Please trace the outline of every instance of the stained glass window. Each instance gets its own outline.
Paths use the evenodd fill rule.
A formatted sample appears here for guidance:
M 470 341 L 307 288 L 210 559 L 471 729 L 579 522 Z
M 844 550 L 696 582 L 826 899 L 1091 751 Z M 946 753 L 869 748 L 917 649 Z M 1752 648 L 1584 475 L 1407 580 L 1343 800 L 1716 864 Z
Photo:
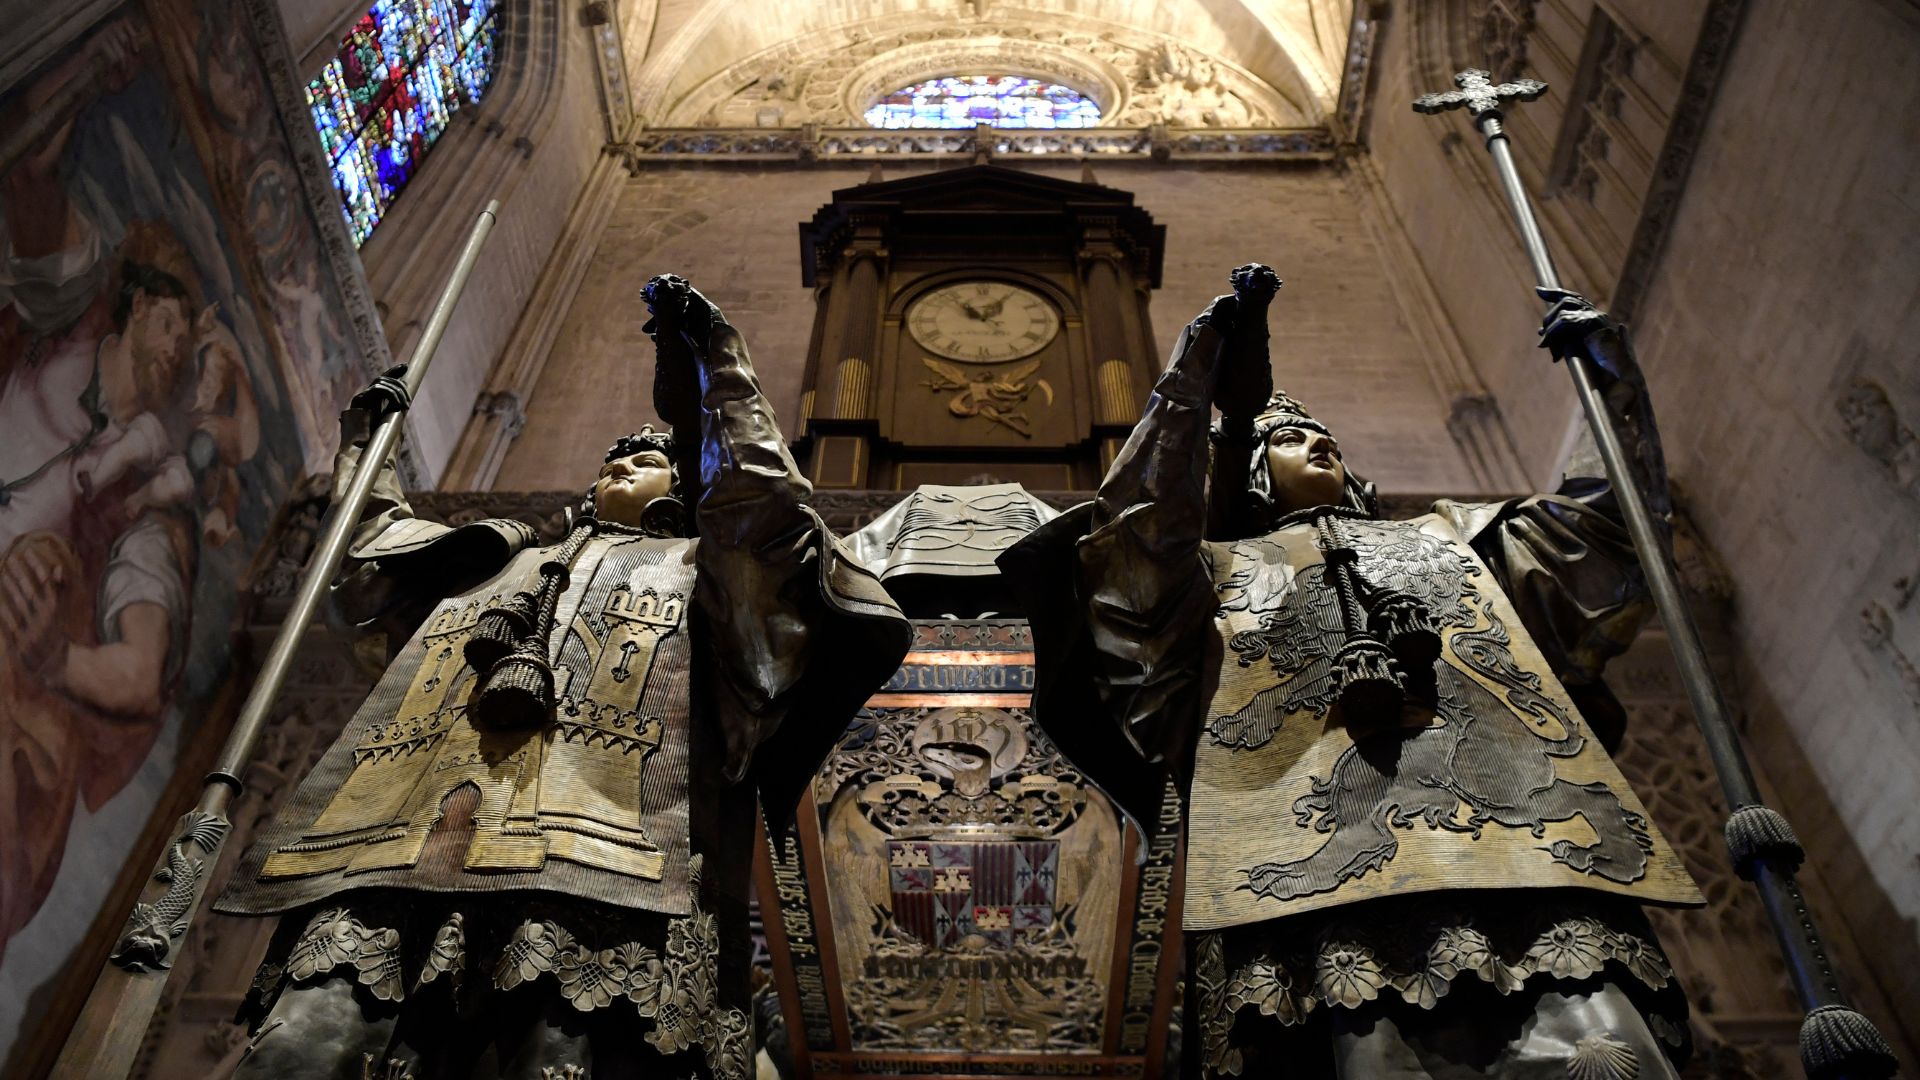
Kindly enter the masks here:
M 337 54 L 308 85 L 307 96 L 312 116 L 330 163 L 355 246 L 363 244 L 459 108 L 479 101 L 493 75 L 498 27 L 497 0 L 378 0 L 342 42 Z
M 1098 104 L 1069 87 L 1016 76 L 971 75 L 936 78 L 887 94 L 865 112 L 867 122 L 878 128 L 969 128 L 983 122 L 999 128 L 1084 128 L 1098 125 L 1100 117 Z

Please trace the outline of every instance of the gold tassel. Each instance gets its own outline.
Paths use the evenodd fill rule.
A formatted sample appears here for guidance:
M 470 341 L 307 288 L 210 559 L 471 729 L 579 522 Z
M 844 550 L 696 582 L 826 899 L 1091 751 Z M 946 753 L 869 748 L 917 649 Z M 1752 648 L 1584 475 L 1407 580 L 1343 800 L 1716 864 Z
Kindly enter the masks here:
M 545 653 L 544 644 L 529 637 L 492 668 L 472 707 L 472 714 L 478 725 L 498 729 L 523 729 L 541 726 L 552 717 L 554 709 L 554 674 Z
M 594 529 L 590 521 L 576 526 L 549 559 L 539 565 L 542 580 L 537 596 L 529 597 L 523 606 L 519 601 L 528 594 L 519 593 L 489 614 L 500 614 L 494 628 L 502 633 L 513 629 L 517 620 L 525 629 L 513 637 L 512 648 L 486 667 L 473 665 L 486 673 L 484 683 L 472 705 L 470 717 L 478 726 L 521 730 L 544 725 L 554 713 L 554 676 L 547 650 L 561 593 L 567 588 L 572 564 Z M 479 650 L 482 656 L 496 645 L 491 637 Z M 475 655 L 471 638 L 466 654 L 471 664 Z
M 1409 671 L 1421 671 L 1431 666 L 1440 657 L 1441 643 L 1438 625 L 1427 605 L 1416 597 L 1400 592 L 1385 592 L 1374 598 L 1369 610 L 1369 628 L 1373 636 L 1387 644 L 1403 667 Z
M 500 605 L 482 613 L 463 647 L 463 653 L 467 664 L 477 671 L 486 672 L 506 657 L 531 630 L 535 611 L 536 597 L 522 590 L 514 594 Z
M 1397 726 L 1404 696 L 1402 672 L 1393 654 L 1377 640 L 1363 634 L 1351 636 L 1334 659 L 1334 670 L 1339 683 L 1339 702 L 1348 730 L 1356 736 Z

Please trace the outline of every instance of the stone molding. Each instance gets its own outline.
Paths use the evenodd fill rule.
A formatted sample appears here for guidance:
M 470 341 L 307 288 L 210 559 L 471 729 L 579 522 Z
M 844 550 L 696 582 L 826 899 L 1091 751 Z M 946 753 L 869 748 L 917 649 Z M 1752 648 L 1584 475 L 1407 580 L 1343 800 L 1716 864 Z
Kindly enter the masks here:
M 1347 53 L 1336 103 L 1333 126 L 1344 146 L 1364 146 L 1368 114 L 1374 94 L 1373 67 L 1381 30 L 1390 8 L 1389 0 L 1356 0 L 1348 35 Z
M 1611 310 L 1622 319 L 1631 319 L 1647 292 L 1674 222 L 1717 89 L 1748 6 L 1747 0 L 1711 0 L 1702 21 L 1650 184 L 1642 204 L 1641 213 L 1613 291 Z
M 1100 128 L 1075 130 L 959 129 L 884 130 L 867 127 L 808 127 L 793 128 L 679 128 L 646 130 L 613 148 L 634 171 L 648 165 L 696 162 L 786 162 L 845 161 L 877 158 L 927 160 L 1064 157 L 1070 159 L 1147 160 L 1175 164 L 1228 161 L 1330 161 L 1336 156 L 1333 135 L 1325 128 Z

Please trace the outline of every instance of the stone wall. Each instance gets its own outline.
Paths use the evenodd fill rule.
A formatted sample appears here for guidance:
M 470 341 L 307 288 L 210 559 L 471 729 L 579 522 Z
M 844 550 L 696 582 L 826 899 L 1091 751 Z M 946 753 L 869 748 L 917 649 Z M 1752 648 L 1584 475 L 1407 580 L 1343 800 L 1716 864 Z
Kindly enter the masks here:
M 1920 619 L 1920 492 L 1914 427 L 1920 424 L 1920 371 L 1913 359 L 1920 314 L 1914 300 L 1920 213 L 1909 193 L 1920 134 L 1920 12 L 1904 3 L 1794 1 L 1756 6 L 1737 44 L 1668 247 L 1639 321 L 1639 341 L 1666 425 L 1668 454 L 1702 533 L 1723 559 L 1733 580 L 1740 697 L 1750 717 L 1752 746 L 1779 784 L 1780 799 L 1839 898 L 1839 914 L 1873 948 L 1874 966 L 1848 972 L 1855 984 L 1876 979 L 1892 1001 L 1910 1047 L 1920 1033 L 1920 835 L 1912 810 L 1920 780 Z
M 1143 163 L 1098 165 L 1097 182 L 1127 190 L 1168 229 L 1164 284 L 1152 301 L 1153 326 L 1163 355 L 1182 326 L 1227 286 L 1227 270 L 1249 260 L 1272 262 L 1288 282 L 1273 310 L 1277 379 L 1337 428 L 1351 462 L 1387 490 L 1511 490 L 1519 479 L 1475 469 L 1448 431 L 1452 402 L 1392 278 L 1406 268 L 1394 265 L 1368 218 L 1369 195 L 1353 176 L 1331 166 L 1166 167 Z M 612 437 L 650 419 L 651 351 L 637 290 L 652 273 L 680 272 L 709 294 L 747 334 L 764 384 L 782 418 L 797 416 L 802 372 L 814 308 L 811 292 L 801 286 L 796 228 L 838 189 L 866 181 L 864 167 L 649 166 L 625 183 L 527 408 L 527 427 L 510 447 L 493 487 L 514 490 L 571 485 L 587 475 Z M 1080 166 L 1065 163 L 1035 170 L 1077 180 Z M 911 173 L 888 168 L 890 180 Z
M 503 15 L 502 69 L 480 105 L 462 112 L 360 252 L 396 362 L 410 358 L 475 219 L 491 198 L 500 201 L 498 222 L 459 303 L 410 418 L 409 439 L 426 484 L 436 483 L 473 411 L 475 399 L 525 313 L 575 203 L 596 164 L 607 137 L 590 30 L 566 5 L 508 4 Z

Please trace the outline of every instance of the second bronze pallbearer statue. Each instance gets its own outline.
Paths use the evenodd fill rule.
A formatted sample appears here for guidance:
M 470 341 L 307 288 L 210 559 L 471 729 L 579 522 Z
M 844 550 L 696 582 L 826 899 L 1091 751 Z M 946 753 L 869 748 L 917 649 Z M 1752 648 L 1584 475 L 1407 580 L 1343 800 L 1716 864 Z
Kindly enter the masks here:
M 675 431 L 644 430 L 615 442 L 565 540 L 545 548 L 518 522 L 486 520 L 455 529 L 415 519 L 389 474 L 383 478 L 335 596 L 350 621 L 395 630 L 406 642 L 364 706 L 243 860 L 217 909 L 283 919 L 256 982 L 254 1047 L 239 1069 L 244 1077 L 707 1077 L 740 1080 L 753 1074 L 747 906 L 757 792 L 779 825 L 861 701 L 896 669 L 912 632 L 874 577 L 847 557 L 808 504 L 811 491 L 786 448 L 737 330 L 685 280 L 661 276 L 645 288 L 657 351 L 656 410 Z M 386 379 L 355 400 L 363 415 L 403 390 Z M 337 474 L 345 476 L 358 450 L 348 437 Z
M 1184 331 L 1139 423 L 1091 502 L 1046 524 L 1000 558 L 1004 570 L 1030 587 L 1040 673 L 1035 715 L 1059 745 L 1145 824 L 1152 823 L 1168 780 L 1184 799 L 1188 1074 L 1407 1080 L 1437 1076 L 1671 1079 L 1687 1044 L 1686 1004 L 1639 905 L 1700 903 L 1695 885 L 1607 755 L 1603 738 L 1620 733 L 1621 711 L 1599 679 L 1605 661 L 1625 648 L 1649 612 L 1637 565 L 1603 478 L 1571 476 L 1558 493 L 1496 503 L 1441 502 L 1415 520 L 1382 520 L 1372 487 L 1350 471 L 1331 429 L 1271 383 L 1266 315 L 1280 282 L 1268 267 L 1251 265 Z M 1619 325 L 1569 293 L 1547 319 L 1546 345 L 1585 354 L 1609 376 L 1609 399 L 1631 437 L 1644 489 L 1666 491 L 1645 391 Z

